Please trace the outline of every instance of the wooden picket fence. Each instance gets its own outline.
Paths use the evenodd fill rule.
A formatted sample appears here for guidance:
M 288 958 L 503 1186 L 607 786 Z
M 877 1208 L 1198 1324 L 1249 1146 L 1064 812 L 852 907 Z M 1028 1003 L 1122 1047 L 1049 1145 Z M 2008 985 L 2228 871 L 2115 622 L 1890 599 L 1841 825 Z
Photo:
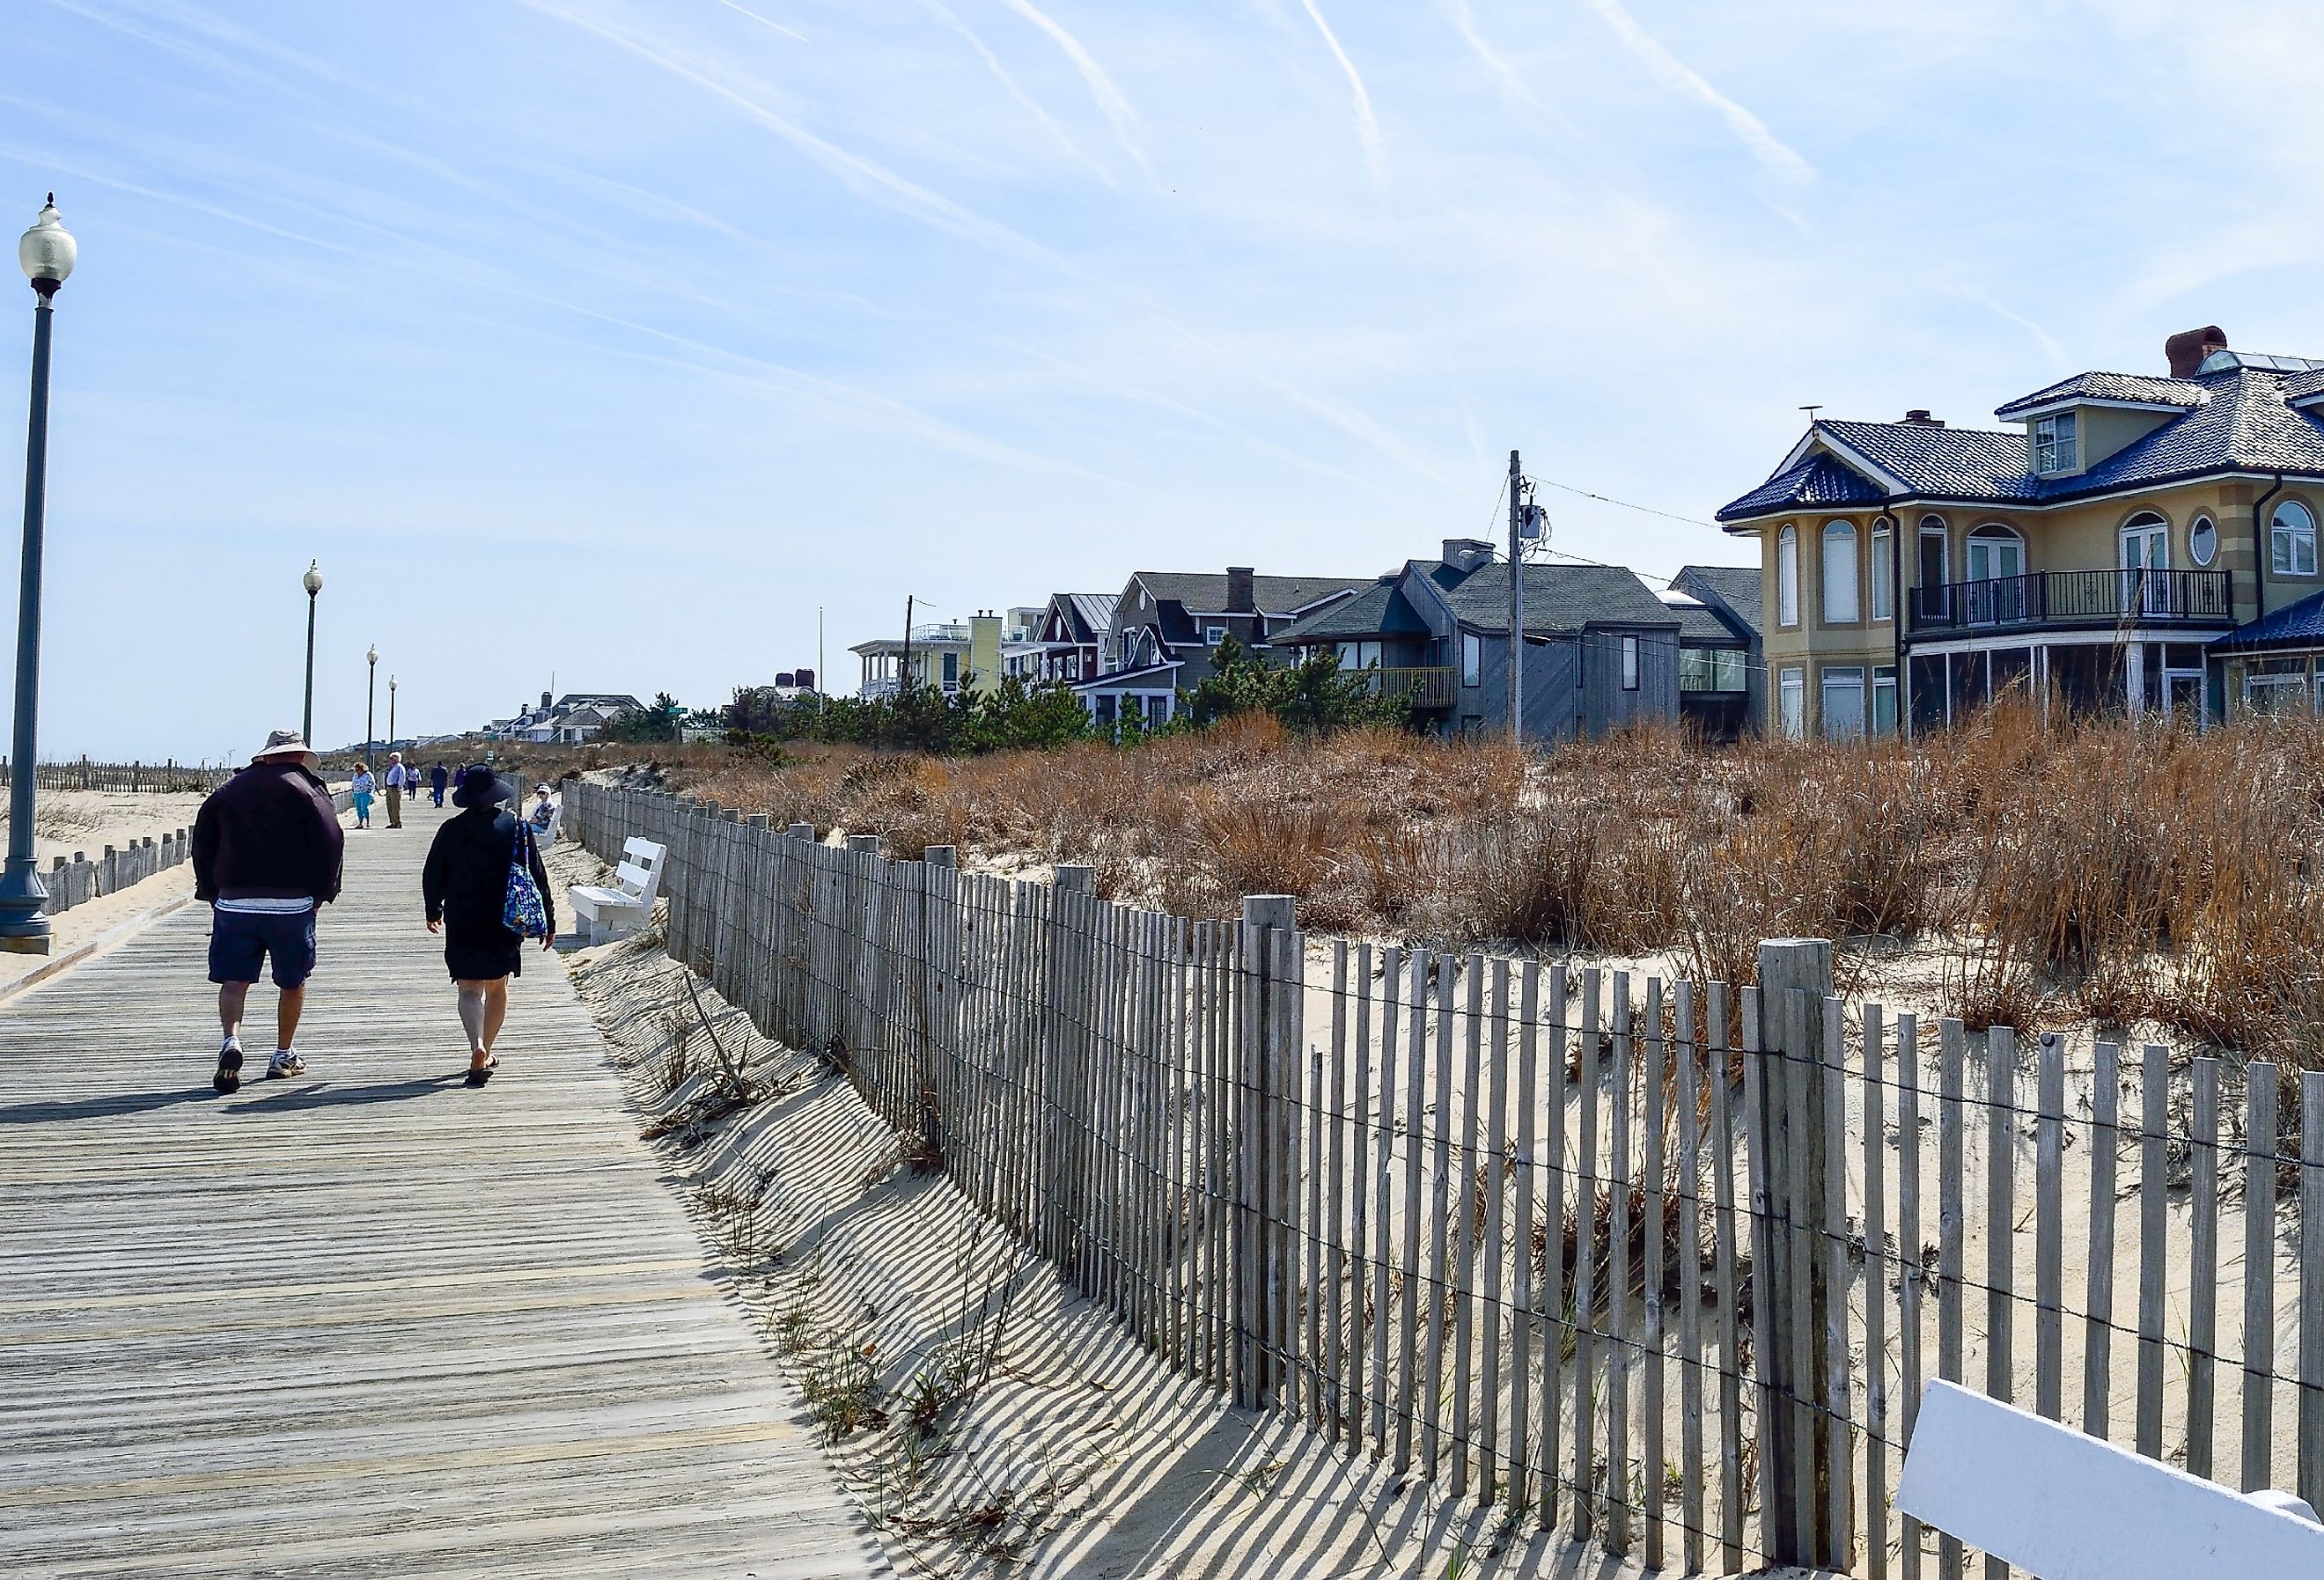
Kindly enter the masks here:
M 40 874 L 49 896 L 42 911 L 52 915 L 126 888 L 185 862 L 189 856 L 189 832 L 180 829 L 160 836 L 143 836 L 119 847 L 108 844 L 95 859 L 78 850 L 69 857 L 54 856 L 51 869 Z
M 688 799 L 584 783 L 567 787 L 566 829 L 604 858 L 633 836 L 666 845 L 667 945 L 777 1039 L 825 1055 L 911 1148 L 1176 1370 L 1467 1496 L 1685 1575 L 1803 1561 L 1875 1576 L 1962 1576 L 1970 1556 L 1892 1512 L 1891 1498 L 1923 1381 L 1947 1377 L 2246 1488 L 2284 1484 L 2324 1507 L 2324 1075 L 2202 1058 L 2175 1070 L 2166 1049 L 1969 1031 L 1831 997 L 1828 944 L 1771 942 L 1754 988 L 1641 980 L 1628 973 L 1300 936 L 1283 899 L 1250 900 L 1240 922 L 1190 921 L 1100 901 L 1082 867 L 1047 885 L 955 871 L 945 848 L 904 863 Z
M 181 764 L 172 762 L 96 762 L 85 757 L 74 762 L 36 763 L 34 773 L 35 788 L 51 790 L 95 790 L 151 793 L 210 791 L 237 772 L 240 765 Z M 5 782 L 8 771 L 8 759 L 0 756 L 0 782 Z

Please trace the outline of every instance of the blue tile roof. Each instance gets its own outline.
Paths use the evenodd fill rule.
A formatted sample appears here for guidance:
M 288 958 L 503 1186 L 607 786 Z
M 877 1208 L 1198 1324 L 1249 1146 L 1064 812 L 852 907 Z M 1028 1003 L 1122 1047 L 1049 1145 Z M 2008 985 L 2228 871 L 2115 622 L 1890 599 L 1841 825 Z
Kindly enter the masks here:
M 2324 374 L 2236 367 L 2190 380 L 2155 380 L 2154 383 L 2200 388 L 2203 399 L 2080 475 L 2043 479 L 2032 473 L 2029 439 L 2022 433 L 1954 428 L 1925 423 L 1817 421 L 1811 433 L 1827 446 L 1715 513 L 1719 522 L 1742 521 L 1802 507 L 1873 503 L 1891 497 L 2001 505 L 2046 503 L 2231 472 L 2324 476 L 2324 425 L 2288 402 L 2304 393 L 2324 393 Z M 1880 474 L 1902 485 L 1893 491 L 1880 485 Z
M 2219 652 L 2249 651 L 2270 649 L 2324 647 L 2324 592 L 2317 593 L 2239 627 L 2211 645 L 2210 651 Z
M 2190 408 L 2201 404 L 2207 397 L 2203 385 L 2198 380 L 2095 371 L 2080 374 L 2013 401 L 1996 410 L 1995 417 L 2006 420 L 2028 411 L 2076 399 L 2129 402 Z
M 1817 452 L 1720 511 L 1720 520 L 1738 519 L 1794 507 L 1809 507 L 1877 503 L 1886 496 L 1882 489 L 1824 452 Z

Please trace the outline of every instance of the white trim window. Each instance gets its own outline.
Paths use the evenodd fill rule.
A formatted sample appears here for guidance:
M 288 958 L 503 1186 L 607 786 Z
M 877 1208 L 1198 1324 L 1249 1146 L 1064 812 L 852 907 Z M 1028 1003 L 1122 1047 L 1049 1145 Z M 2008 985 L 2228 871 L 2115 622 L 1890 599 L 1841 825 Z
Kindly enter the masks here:
M 1212 625 L 1207 628 L 1205 635 L 1207 646 L 1215 648 L 1222 643 L 1228 634 L 1228 628 L 1223 625 Z
M 1785 525 L 1779 531 L 1776 549 L 1776 576 L 1779 625 L 1796 626 L 1799 623 L 1799 572 L 1797 531 L 1794 526 Z
M 1461 636 L 1461 659 L 1462 684 L 1465 687 L 1474 687 L 1480 684 L 1481 661 L 1481 639 L 1474 633 L 1462 632 Z
M 1860 617 L 1856 529 L 1852 523 L 1837 520 L 1823 526 L 1821 546 L 1821 619 L 1826 624 L 1858 623 Z
M 1804 709 L 1805 673 L 1803 668 L 1788 667 L 1778 670 L 1777 684 L 1779 728 L 1783 738 L 1795 741 L 1803 739 L 1805 733 Z
M 2077 416 L 2070 411 L 2035 419 L 2033 434 L 2035 472 L 2046 475 L 2079 469 Z
M 1894 612 L 1895 541 L 1892 523 L 1884 518 L 1874 525 L 1871 541 L 1870 597 L 1871 618 L 1876 622 L 1892 620 Z
M 2314 519 L 2306 507 L 2294 501 L 2285 501 L 2276 506 L 2271 520 L 2271 571 L 2277 575 L 2312 576 L 2317 572 L 2317 537 Z
M 1638 690 L 1640 664 L 1639 638 L 1633 634 L 1621 635 L 1619 653 L 1621 686 L 1626 692 Z
M 1895 666 L 1877 666 L 1872 670 L 1873 699 L 1871 727 L 1874 736 L 1882 737 L 1895 735 L 1898 728 L 1898 689 L 1897 670 Z
M 2215 523 L 2208 514 L 2198 514 L 2190 524 L 2189 531 L 2190 558 L 2197 568 L 2209 568 L 2218 555 L 2218 532 Z
M 1866 733 L 1866 677 L 1864 668 L 1851 667 L 1826 667 L 1820 672 L 1821 735 L 1828 740 L 1859 740 Z

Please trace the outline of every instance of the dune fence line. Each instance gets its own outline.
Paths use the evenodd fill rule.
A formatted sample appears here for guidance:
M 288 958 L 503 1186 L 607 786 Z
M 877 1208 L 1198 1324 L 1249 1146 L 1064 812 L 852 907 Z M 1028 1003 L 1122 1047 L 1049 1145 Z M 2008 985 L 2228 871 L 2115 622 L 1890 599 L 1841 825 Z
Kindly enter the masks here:
M 238 765 L 182 764 L 171 762 L 95 762 L 86 757 L 73 762 L 36 763 L 33 774 L 36 789 L 52 790 L 87 790 L 155 793 L 207 792 L 216 789 L 240 769 Z M 8 759 L 0 755 L 0 780 L 8 773 Z
M 95 859 L 78 850 L 69 857 L 53 856 L 51 867 L 39 874 L 49 896 L 42 910 L 52 915 L 129 887 L 189 860 L 189 833 L 181 829 L 159 836 L 143 836 L 121 846 L 107 845 Z
M 1894 1512 L 1890 1502 L 1923 1381 L 1945 1377 L 2245 1489 L 2283 1485 L 2324 1506 L 2324 1075 L 2089 1040 L 1934 1025 L 1832 996 L 1831 946 L 1812 939 L 1763 944 L 1757 986 L 1666 983 L 1629 973 L 1301 935 L 1286 898 L 1251 897 L 1238 921 L 1194 921 L 1098 900 L 1088 867 L 1060 867 L 1054 885 L 960 872 L 949 846 L 890 862 L 868 836 L 837 848 L 707 801 L 574 782 L 564 827 L 603 859 L 634 836 L 666 845 L 667 946 L 777 1039 L 824 1057 L 896 1131 L 899 1158 L 946 1178 L 1178 1371 L 1464 1496 L 1690 1575 L 1789 1561 L 1877 1576 L 1963 1576 L 1972 1556 Z

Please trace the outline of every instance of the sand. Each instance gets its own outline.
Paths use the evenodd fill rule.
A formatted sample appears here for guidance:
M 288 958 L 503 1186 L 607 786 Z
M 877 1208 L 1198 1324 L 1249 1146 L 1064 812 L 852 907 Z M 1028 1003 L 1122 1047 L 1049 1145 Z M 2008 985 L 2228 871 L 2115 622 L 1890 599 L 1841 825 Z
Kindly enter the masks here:
M 198 792 L 152 793 L 42 790 L 38 794 L 34 821 L 36 856 L 44 871 L 55 856 L 69 857 L 78 851 L 95 860 L 107 845 L 124 845 L 131 840 L 190 828 L 205 796 Z M 0 809 L 0 836 L 5 836 L 6 820 L 5 809 Z
M 943 1575 L 1073 1575 L 1089 1580 L 1190 1580 L 1196 1576 L 1353 1577 L 1480 1573 L 1627 1580 L 1644 1572 L 1595 1548 L 1512 1527 L 1504 1518 L 1327 1445 L 1294 1421 L 1236 1411 L 1205 1389 L 1176 1376 L 973 1211 L 940 1178 L 901 1164 L 895 1138 L 842 1079 L 758 1036 L 744 1016 L 696 980 L 702 1007 L 731 1059 L 785 1093 L 709 1127 L 688 1145 L 657 1141 L 702 1231 L 785 1365 L 812 1392 L 859 1372 L 885 1418 L 838 1435 L 834 1455 L 905 1572 Z M 575 979 L 617 1051 L 631 1092 L 647 1115 L 671 1115 L 710 1088 L 714 1059 L 681 971 L 648 935 L 572 956 Z M 949 1360 L 982 1381 L 960 1390 L 925 1439 L 908 1425 L 916 1388 L 945 1398 Z M 596 882 L 603 864 L 567 845 L 555 855 L 561 882 Z M 679 1026 L 686 1025 L 687 1079 L 664 1091 Z

